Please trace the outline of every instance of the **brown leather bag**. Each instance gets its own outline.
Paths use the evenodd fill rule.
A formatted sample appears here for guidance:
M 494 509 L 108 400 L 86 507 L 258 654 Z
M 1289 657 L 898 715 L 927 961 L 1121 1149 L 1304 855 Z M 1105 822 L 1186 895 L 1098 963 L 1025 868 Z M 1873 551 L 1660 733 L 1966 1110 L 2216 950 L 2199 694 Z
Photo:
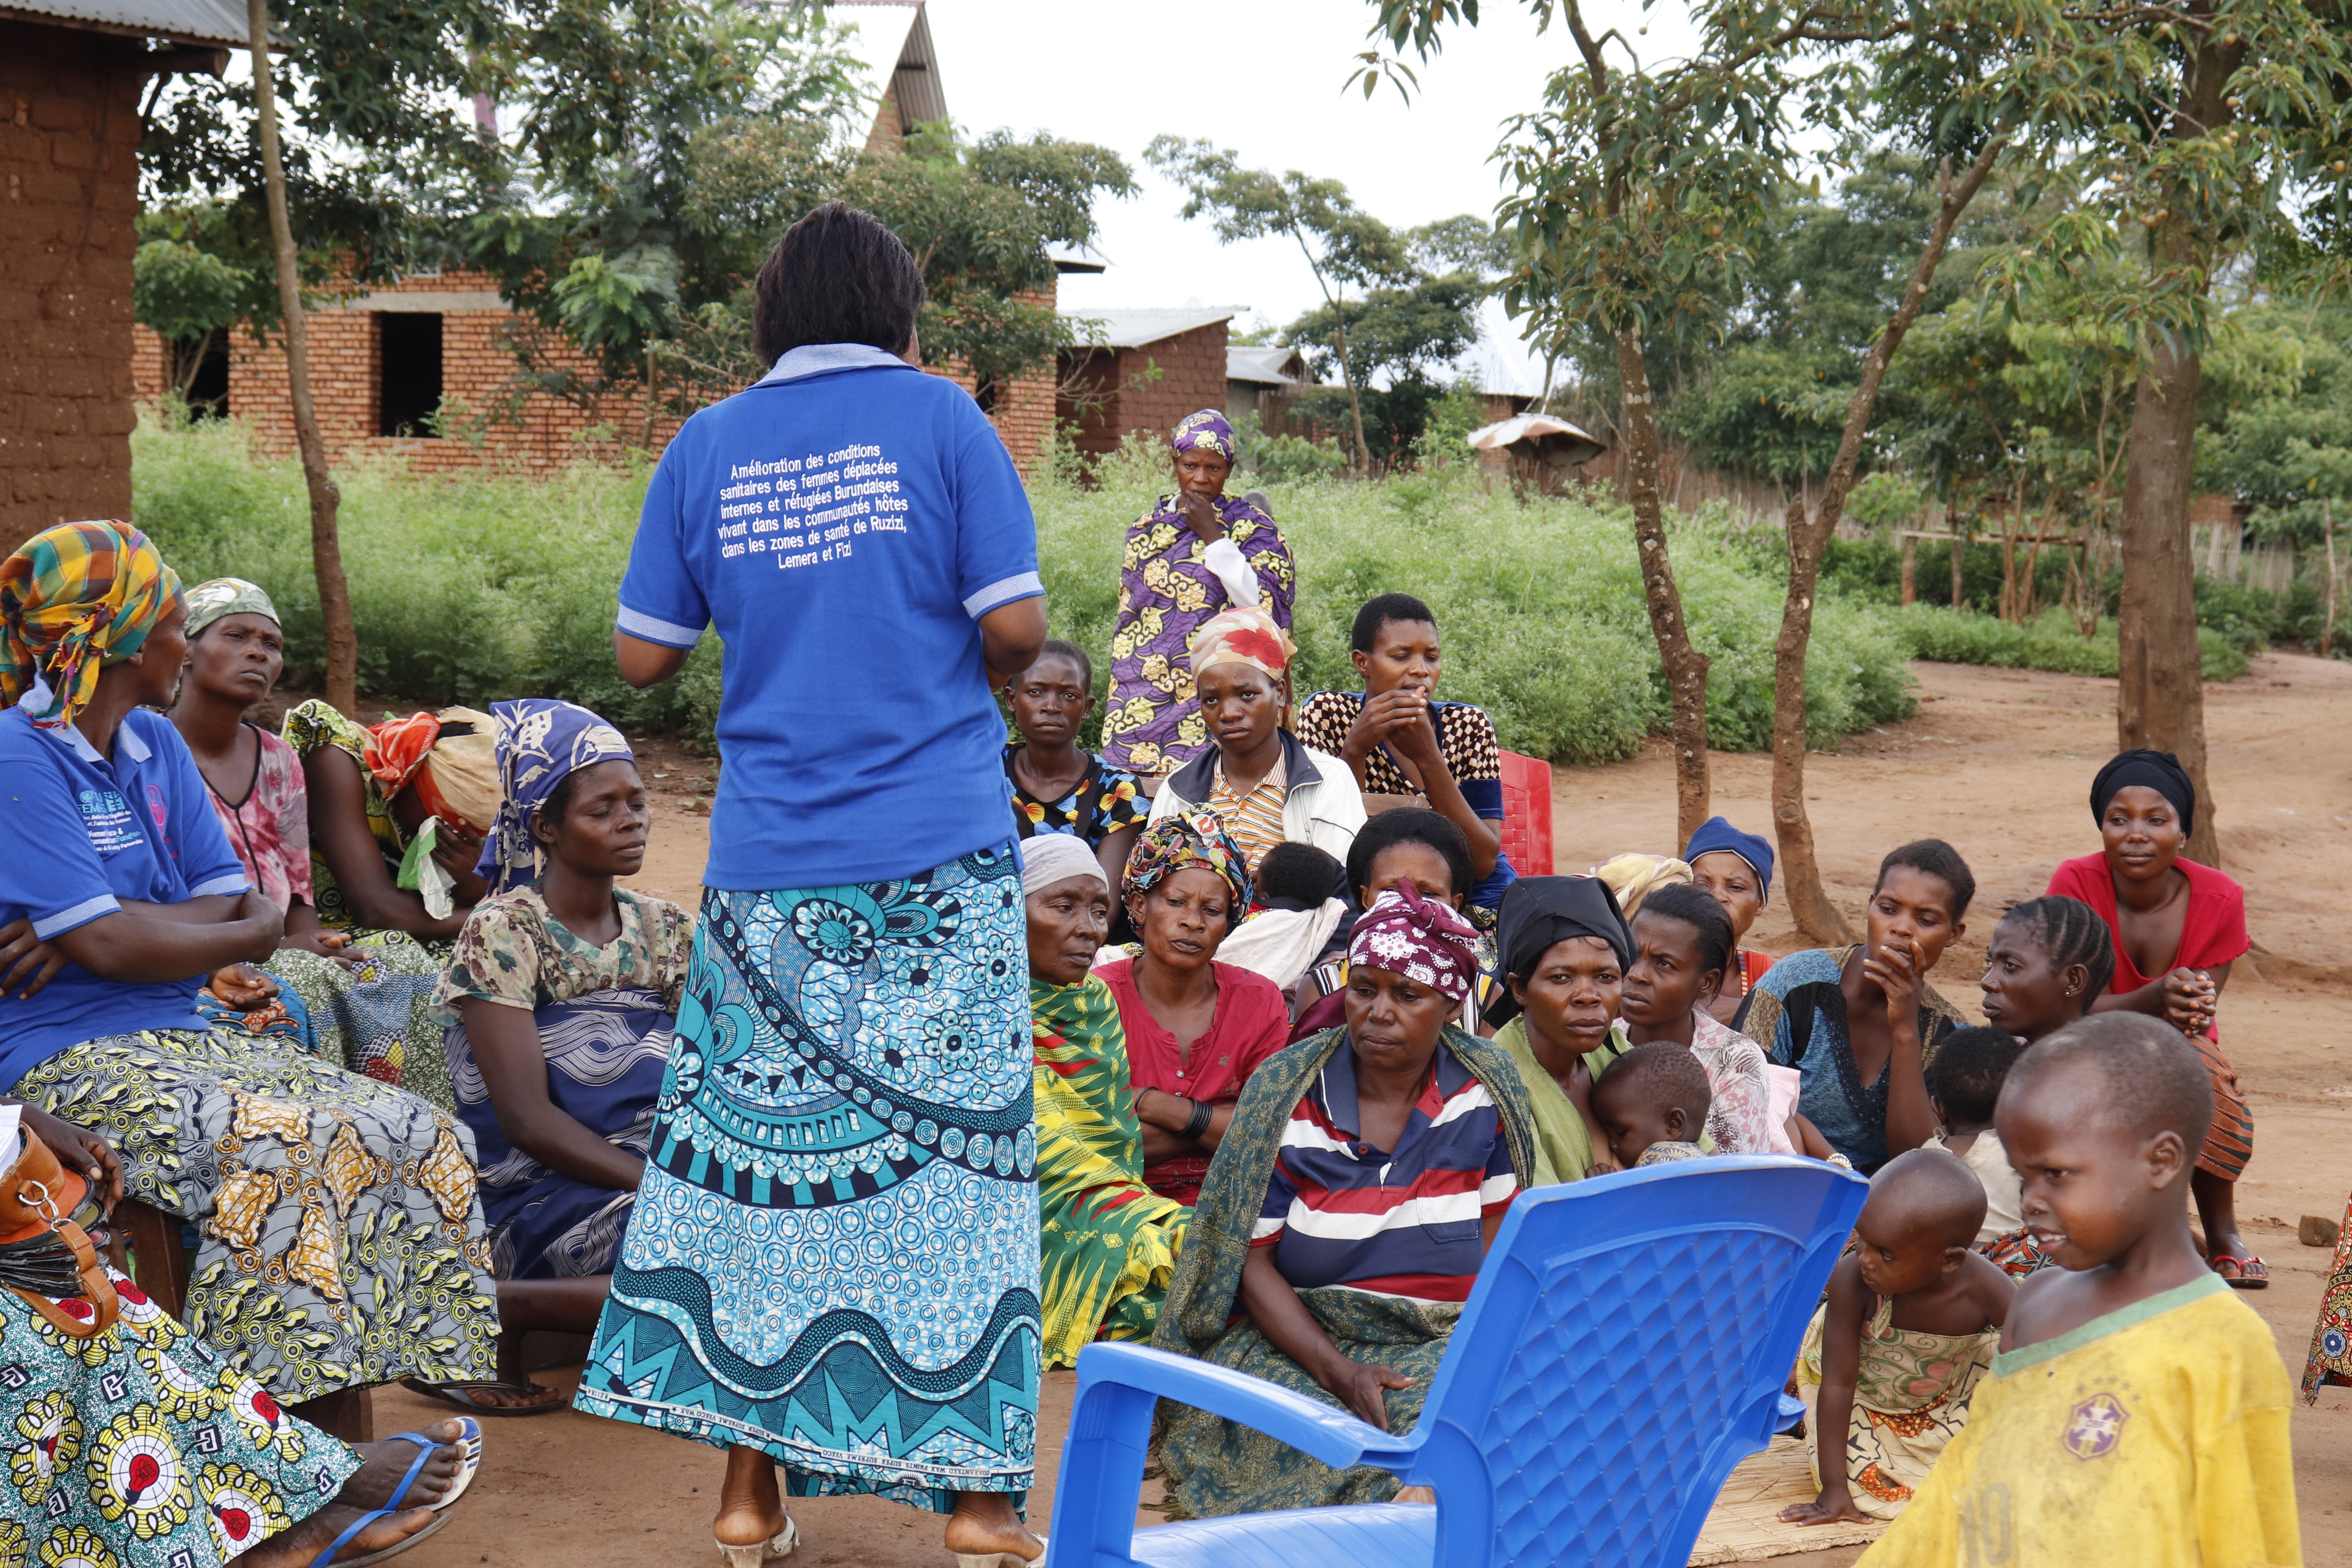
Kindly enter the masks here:
M 44 1320 L 68 1337 L 89 1340 L 113 1325 L 120 1316 L 120 1300 L 86 1231 L 70 1217 L 89 1195 L 85 1177 L 66 1171 L 51 1150 L 26 1129 L 22 1153 L 0 1179 L 0 1282 L 26 1302 Z M 79 1291 L 56 1300 L 47 1290 L 7 1282 L 9 1273 L 41 1278 L 47 1284 L 62 1284 L 68 1274 L 79 1282 Z

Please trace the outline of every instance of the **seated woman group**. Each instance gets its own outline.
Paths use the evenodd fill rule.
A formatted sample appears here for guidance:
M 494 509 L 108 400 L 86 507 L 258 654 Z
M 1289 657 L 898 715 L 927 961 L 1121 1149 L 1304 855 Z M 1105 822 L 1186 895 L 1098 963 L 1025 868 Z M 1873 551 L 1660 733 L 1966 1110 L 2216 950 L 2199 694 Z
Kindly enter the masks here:
M 283 635 L 277 608 L 258 585 L 224 577 L 189 589 L 186 669 L 168 714 L 188 748 L 247 878 L 284 912 L 285 930 L 261 969 L 240 963 L 214 973 L 197 1002 L 212 1022 L 299 1037 L 328 1059 L 454 1109 L 429 1005 L 456 919 L 435 919 L 417 892 L 401 892 L 371 832 L 371 811 L 393 837 L 437 812 L 446 814 L 434 855 L 470 891 L 479 828 L 460 826 L 469 816 L 487 826 L 496 785 L 489 725 L 418 716 L 378 727 L 406 741 L 378 740 L 322 702 L 305 702 L 288 716 L 285 740 L 245 720 L 248 710 L 269 696 L 283 668 Z M 385 803 L 385 784 L 340 747 L 347 741 L 407 782 Z M 368 908 L 381 930 L 352 922 L 353 907 Z M 354 858 L 354 841 L 371 847 Z
M 241 865 L 185 741 L 161 712 L 181 680 L 188 606 L 178 579 L 142 533 L 118 522 L 80 522 L 44 531 L 0 565 L 0 769 L 11 796 L 12 852 L 0 862 L 0 984 L 14 993 L 0 1010 L 0 1088 L 104 1137 L 119 1152 L 129 1194 L 194 1225 L 197 1244 L 184 1304 L 193 1334 L 237 1356 L 240 1368 L 278 1399 L 296 1405 L 405 1376 L 463 1380 L 493 1373 L 499 1324 L 486 1226 L 467 1133 L 448 1115 L 408 1092 L 319 1059 L 278 1037 L 206 1025 L 194 1000 L 206 976 L 231 963 L 268 962 L 278 950 L 286 917 Z

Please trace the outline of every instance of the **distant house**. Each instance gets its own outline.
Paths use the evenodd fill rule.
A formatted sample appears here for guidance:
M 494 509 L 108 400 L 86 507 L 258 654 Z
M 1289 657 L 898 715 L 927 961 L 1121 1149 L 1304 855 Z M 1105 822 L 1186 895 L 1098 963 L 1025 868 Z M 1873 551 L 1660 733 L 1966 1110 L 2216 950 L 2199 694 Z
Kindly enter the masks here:
M 397 455 L 423 472 L 462 470 L 492 462 L 542 469 L 630 446 L 660 451 L 683 421 L 652 408 L 642 385 L 624 387 L 591 407 L 537 393 L 523 399 L 519 418 L 485 423 L 478 416 L 506 406 L 517 365 L 507 339 L 528 323 L 507 304 L 488 273 L 422 271 L 317 311 L 309 319 L 312 391 L 331 458 L 375 452 Z M 846 47 L 862 64 L 861 86 L 877 110 L 866 144 L 873 150 L 896 149 L 913 125 L 948 118 L 939 64 L 922 0 L 836 0 L 827 16 L 850 28 Z M 283 351 L 239 331 L 200 374 L 195 390 L 211 406 L 244 420 L 273 449 L 290 450 L 295 443 L 290 395 Z M 1045 366 L 1004 385 L 980 385 L 950 365 L 945 373 L 974 393 L 1023 470 L 1032 468 L 1055 418 L 1054 372 Z M 142 326 L 132 353 L 138 397 L 157 400 L 168 384 L 173 346 Z M 1099 260 L 1076 256 L 1055 258 L 1059 270 L 1100 270 Z M 587 371 L 586 359 L 558 349 L 548 359 Z M 149 0 L 155 4 L 224 6 L 224 0 Z M 1030 300 L 1052 308 L 1051 288 Z
M 1264 425 L 1279 417 L 1280 407 L 1297 388 L 1313 384 L 1311 375 L 1301 351 L 1290 346 L 1228 346 L 1226 353 L 1226 388 L 1225 409 L 1229 418 L 1255 417 Z
M 1108 309 L 1064 307 L 1061 313 L 1075 321 L 1079 342 L 1060 354 L 1055 418 L 1071 426 L 1076 449 L 1092 455 L 1115 451 L 1130 431 L 1167 433 L 1183 416 L 1202 409 L 1227 407 L 1227 325 L 1239 308 Z
M 129 514 L 131 501 L 130 434 L 134 425 L 131 299 L 141 94 L 151 78 L 164 72 L 219 72 L 246 38 L 246 9 L 226 0 L 10 0 L 0 7 L 0 322 L 6 323 L 6 364 L 0 372 L 0 554 L 58 521 Z

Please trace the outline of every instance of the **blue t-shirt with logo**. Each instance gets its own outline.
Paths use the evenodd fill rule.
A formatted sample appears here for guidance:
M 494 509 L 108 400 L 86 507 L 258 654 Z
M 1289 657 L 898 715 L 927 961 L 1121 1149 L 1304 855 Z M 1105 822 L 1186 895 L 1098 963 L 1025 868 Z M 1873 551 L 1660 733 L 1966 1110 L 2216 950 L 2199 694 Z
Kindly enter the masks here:
M 1010 787 L 998 760 L 1006 731 L 984 677 L 979 616 L 1041 591 L 1034 520 L 1017 472 L 995 430 L 962 389 L 870 347 L 835 344 L 793 350 L 764 382 L 692 416 L 666 450 L 651 484 L 619 598 L 618 629 L 657 645 L 690 648 L 709 624 L 725 645 L 718 733 L 723 763 L 712 810 L 706 885 L 732 891 L 809 888 L 907 878 L 1010 838 Z
M 29 918 L 36 936 L 48 940 L 120 909 L 121 899 L 172 904 L 206 894 L 236 894 L 250 884 L 213 808 L 191 752 L 167 718 L 148 710 L 132 710 L 118 728 L 110 763 L 73 727 L 37 730 L 22 706 L 0 711 L 0 801 L 5 801 L 6 842 L 0 858 L 0 927 Z M 106 980 L 69 962 L 36 997 L 0 996 L 0 1085 L 13 1086 L 23 1074 L 68 1047 L 94 1038 L 144 1029 L 206 1027 L 194 1003 L 205 974 L 168 983 L 130 984 Z

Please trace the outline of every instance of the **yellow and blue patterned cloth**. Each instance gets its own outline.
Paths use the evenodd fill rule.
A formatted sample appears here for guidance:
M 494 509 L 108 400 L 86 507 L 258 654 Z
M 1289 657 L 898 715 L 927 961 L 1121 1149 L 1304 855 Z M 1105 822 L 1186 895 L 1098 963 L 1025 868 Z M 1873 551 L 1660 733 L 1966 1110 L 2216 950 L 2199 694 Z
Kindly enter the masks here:
M 47 689 L 47 703 L 29 716 L 39 729 L 69 724 L 93 697 L 101 666 L 135 654 L 181 592 L 181 581 L 142 531 L 118 521 L 91 521 L 61 524 L 37 534 L 0 564 L 0 707 L 16 705 L 40 682 Z

